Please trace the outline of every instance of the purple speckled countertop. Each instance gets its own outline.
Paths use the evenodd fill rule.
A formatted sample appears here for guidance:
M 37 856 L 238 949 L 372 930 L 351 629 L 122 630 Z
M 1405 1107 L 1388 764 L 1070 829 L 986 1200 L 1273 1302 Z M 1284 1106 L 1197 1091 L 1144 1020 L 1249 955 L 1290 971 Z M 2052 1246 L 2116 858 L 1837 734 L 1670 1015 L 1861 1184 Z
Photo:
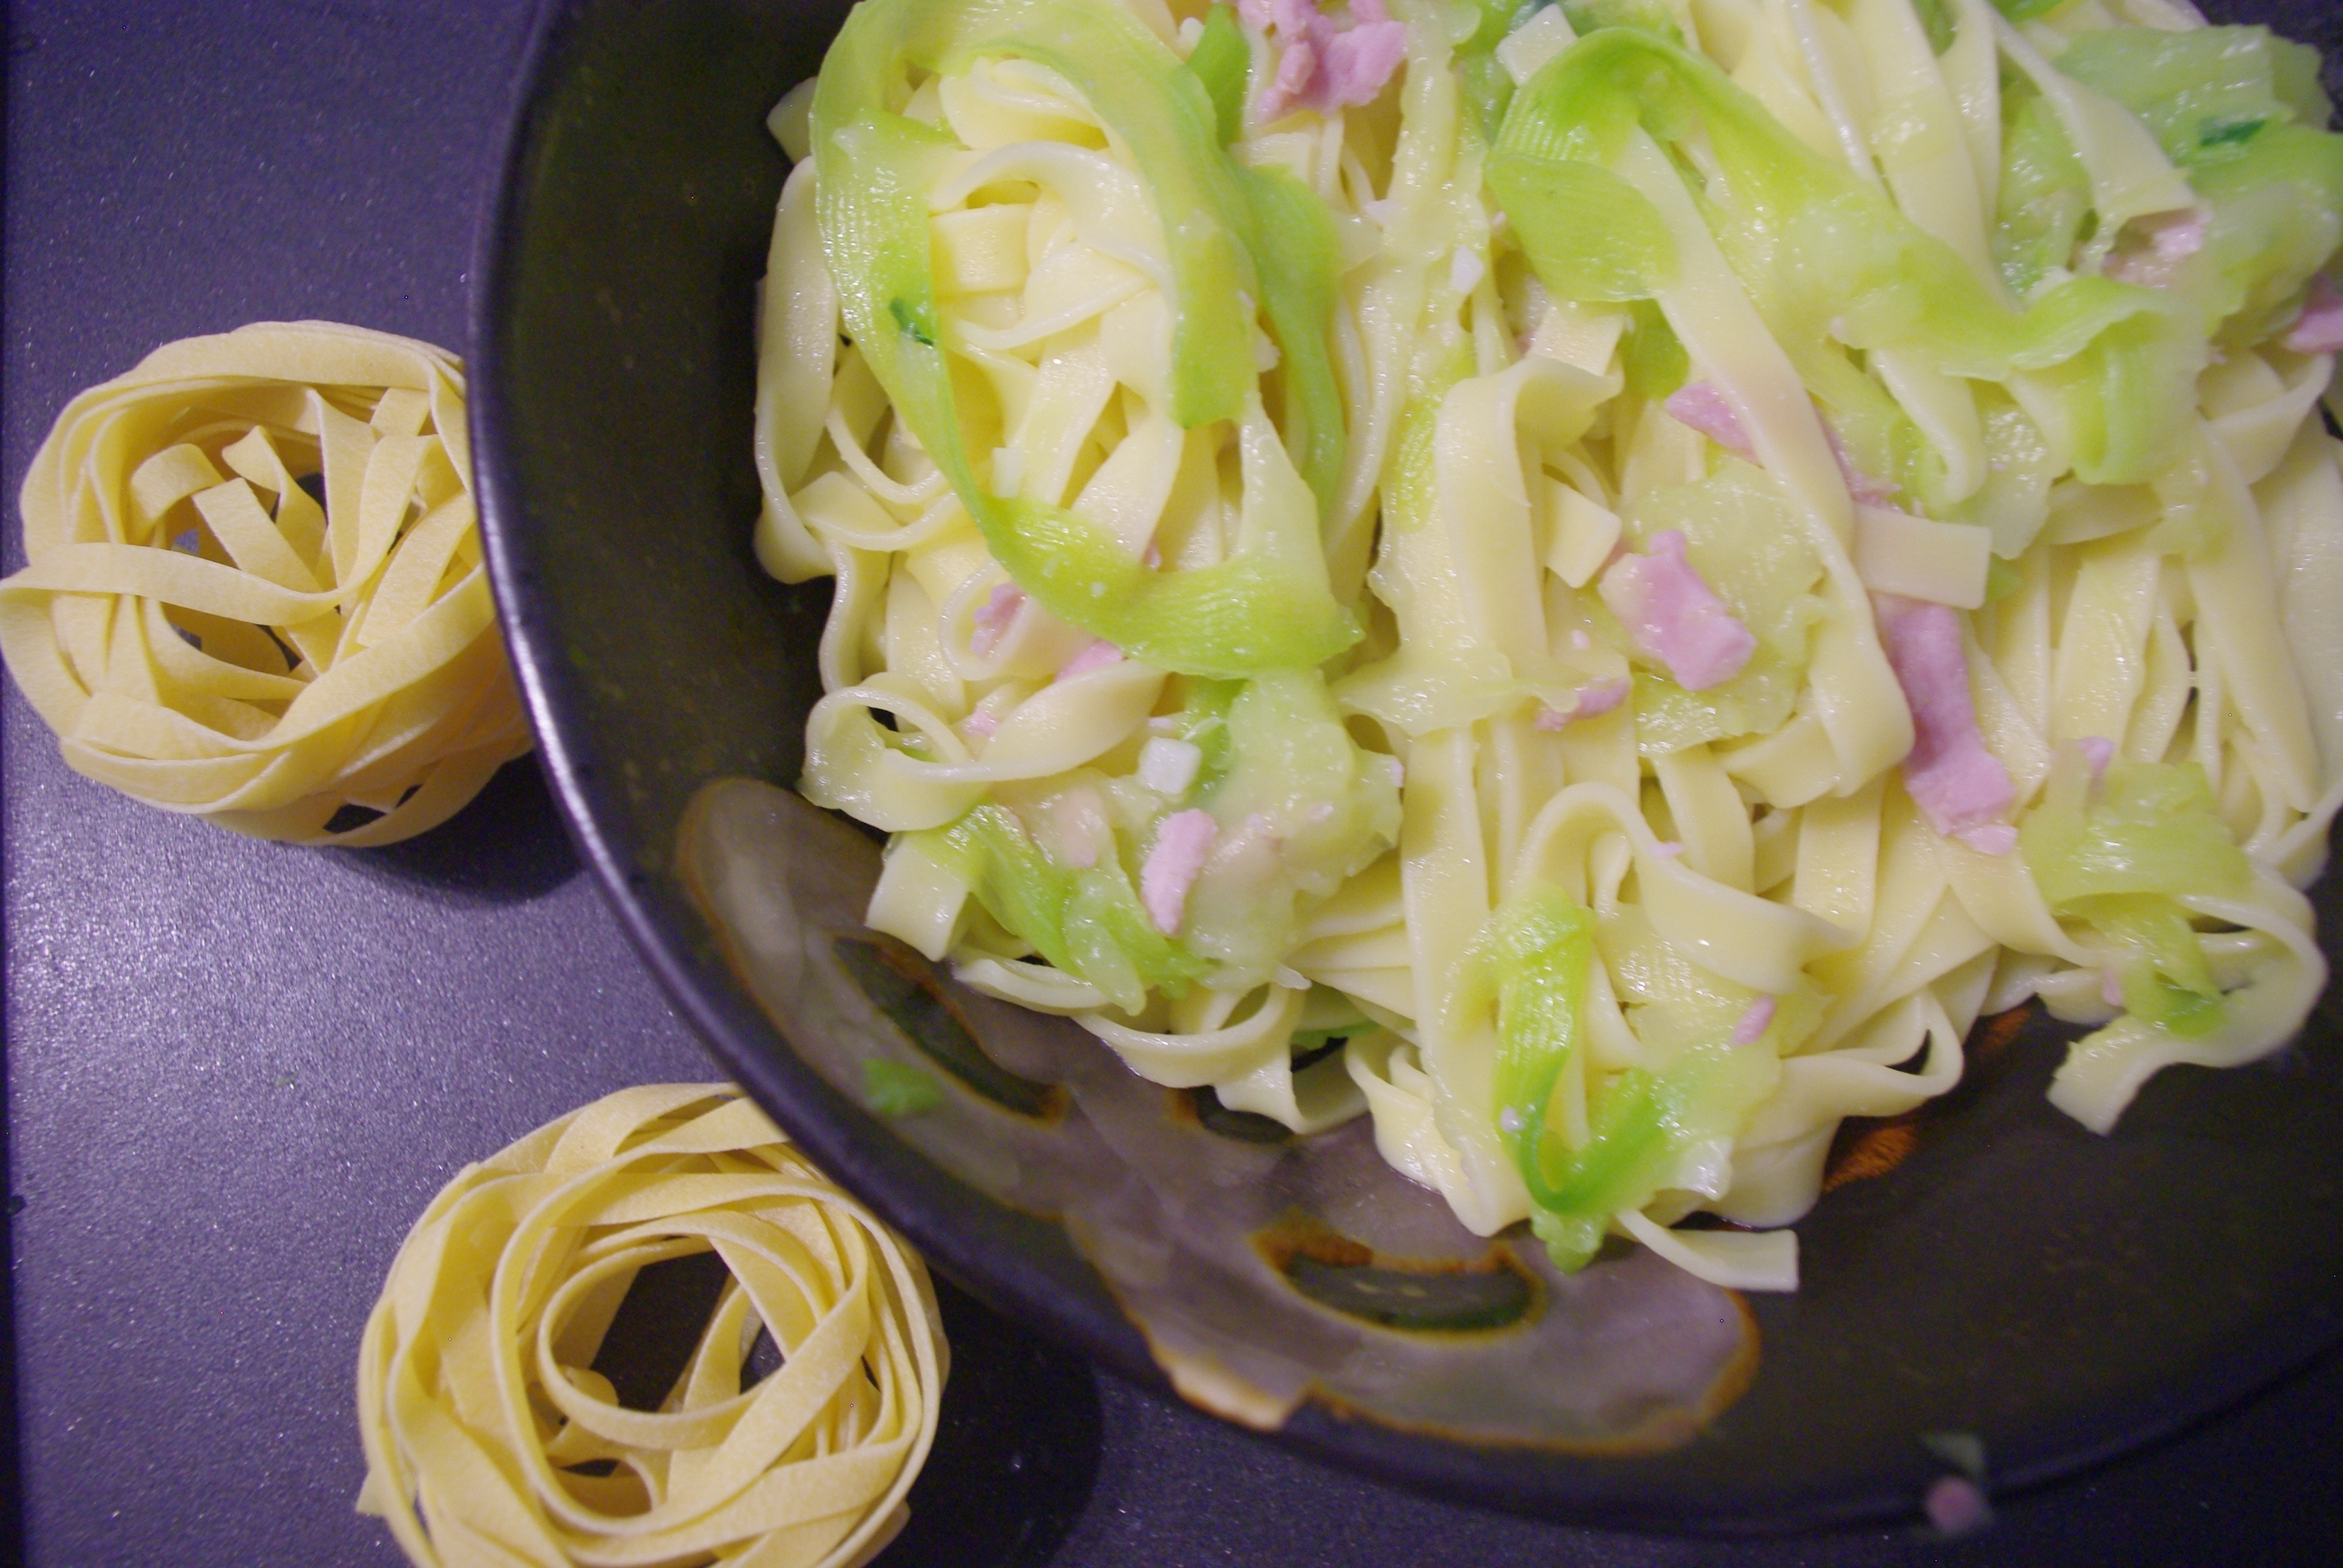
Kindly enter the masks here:
M 578 866 L 531 765 L 517 764 L 455 824 L 403 848 L 341 854 L 265 846 L 132 804 L 71 775 L 13 687 L 5 697 L 5 1075 L 16 1419 L 13 1459 L 25 1561 L 42 1564 L 385 1565 L 399 1561 L 386 1532 L 350 1511 L 361 1472 L 349 1388 L 361 1320 L 406 1224 L 455 1168 L 578 1103 L 627 1083 L 709 1075 L 699 1047 L 658 994 Z M 48 420 L 75 390 L 123 370 L 159 341 L 266 318 L 330 317 L 463 347 L 467 266 L 528 8 L 452 0 L 13 5 L 9 6 L 0 485 L 11 498 Z M 943 1440 L 890 1564 L 1704 1563 L 1851 1565 L 1917 1562 L 2328 1562 L 2343 1503 L 2343 1362 L 2330 1361 L 2189 1434 L 2072 1483 L 2006 1503 L 1992 1533 L 1946 1547 L 1898 1530 L 1737 1544 L 1595 1533 L 1477 1513 L 1328 1471 L 1103 1376 L 972 1307 L 953 1306 L 959 1359 Z M 22 562 L 10 508 L 7 565 Z

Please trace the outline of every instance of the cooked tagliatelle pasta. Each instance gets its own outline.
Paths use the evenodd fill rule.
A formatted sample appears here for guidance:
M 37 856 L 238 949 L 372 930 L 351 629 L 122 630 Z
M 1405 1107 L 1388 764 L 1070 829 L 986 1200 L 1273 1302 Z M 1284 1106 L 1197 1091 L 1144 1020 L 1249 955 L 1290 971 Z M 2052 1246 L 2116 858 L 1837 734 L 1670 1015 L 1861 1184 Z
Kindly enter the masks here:
M 2343 324 L 2328 268 L 2343 234 L 2343 154 L 2310 51 L 2162 0 L 1569 0 L 1569 4 L 1115 0 L 867 0 L 773 126 L 795 160 L 775 225 L 761 327 L 759 559 L 782 579 L 835 577 L 801 789 L 893 836 L 868 919 L 990 994 L 1077 1019 L 1141 1075 L 1311 1132 L 1364 1113 L 1384 1157 L 1483 1235 L 1525 1220 L 1566 1269 L 1622 1234 L 1721 1284 L 1784 1289 L 1841 1119 L 1900 1114 L 1957 1083 L 1974 1020 L 2033 997 L 2086 1024 L 2051 1099 L 2102 1132 L 2162 1066 L 2247 1062 L 2290 1037 L 2325 980 L 2307 900 L 2343 774 L 2343 472 L 2319 411 Z
M 530 742 L 496 624 L 474 522 L 460 365 L 442 350 L 406 338 L 325 322 L 257 325 L 163 346 L 129 372 L 74 399 L 35 457 L 21 493 L 27 566 L 0 584 L 0 653 L 75 770 L 166 810 L 197 814 L 254 837 L 369 846 L 405 839 L 447 819 Z
M 384 1519 L 417 1565 L 756 1563 L 761 1568 L 838 1568 L 875 1555 L 908 1517 L 903 1500 L 934 1438 L 948 1357 L 929 1280 L 919 1257 L 806 1161 L 754 1105 L 721 1085 L 652 1085 L 620 1091 L 552 1122 L 456 1177 L 433 1201 L 403 1243 L 361 1342 L 357 1393 L 368 1472 L 357 1506 Z M 656 1410 L 628 1409 L 594 1365 L 629 1289 L 646 1267 L 714 1250 L 731 1274 L 672 1391 Z M 744 1389 L 744 1371 L 760 1331 L 782 1354 L 779 1370 Z

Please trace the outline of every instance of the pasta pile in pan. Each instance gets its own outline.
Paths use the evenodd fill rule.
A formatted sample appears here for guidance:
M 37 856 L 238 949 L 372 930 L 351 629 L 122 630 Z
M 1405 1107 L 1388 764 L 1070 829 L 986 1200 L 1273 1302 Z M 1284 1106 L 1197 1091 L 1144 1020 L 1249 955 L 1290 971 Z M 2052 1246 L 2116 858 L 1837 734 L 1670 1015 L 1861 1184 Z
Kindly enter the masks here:
M 1309 1131 L 1368 1114 L 1383 1156 L 1484 1234 L 1526 1218 L 1565 1268 L 1624 1232 L 1718 1283 L 1784 1289 L 1840 1120 L 1900 1113 L 1957 1082 L 1970 1025 L 2032 996 L 2095 1028 L 2058 1071 L 2053 1100 L 2102 1131 L 2162 1066 L 2246 1062 L 2288 1039 L 2325 981 L 2308 904 L 2343 768 L 2343 476 L 2319 410 L 2343 322 L 2326 269 L 2343 236 L 2343 159 L 2311 51 L 2157 0 L 1574 0 L 1562 6 L 1260 0 L 1207 10 L 1146 0 L 868 0 L 775 127 L 798 161 L 779 209 L 761 327 L 759 559 L 781 578 L 835 578 L 803 790 L 893 835 L 869 919 L 990 994 L 1077 1019 L 1141 1075 Z

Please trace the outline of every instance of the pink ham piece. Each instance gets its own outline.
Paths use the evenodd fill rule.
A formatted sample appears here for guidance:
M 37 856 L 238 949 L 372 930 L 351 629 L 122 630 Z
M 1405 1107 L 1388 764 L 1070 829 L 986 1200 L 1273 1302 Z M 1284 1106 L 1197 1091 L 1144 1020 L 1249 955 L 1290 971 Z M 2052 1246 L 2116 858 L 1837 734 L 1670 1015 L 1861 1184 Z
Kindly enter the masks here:
M 2293 352 L 2308 356 L 2343 351 L 2343 292 L 2338 292 L 2330 276 L 2320 274 L 2313 280 L 2308 298 L 2300 315 L 2282 342 L 2284 347 Z
M 1610 679 L 1593 682 L 1577 689 L 1572 705 L 1565 710 L 1544 706 L 1532 720 L 1534 729 L 1548 731 L 1556 731 L 1577 720 L 1603 716 L 1617 709 L 1629 695 L 1630 683 L 1624 679 Z
M 971 654 L 980 658 L 988 658 L 998 647 L 1026 601 L 1026 596 L 1011 583 L 1001 583 L 994 587 L 984 603 L 975 610 L 970 645 Z
M 1971 1534 L 1992 1523 L 1993 1513 L 1985 1493 L 1976 1483 L 1961 1476 L 1944 1476 L 1932 1483 L 1924 1495 L 1924 1508 L 1929 1523 L 1941 1536 L 1951 1538 Z
M 1204 809 L 1189 809 L 1168 816 L 1158 829 L 1155 843 L 1141 869 L 1141 900 L 1152 923 L 1166 936 L 1176 935 L 1183 923 L 1186 900 L 1212 848 L 1218 833 L 1216 820 Z
M 1994 856 L 2007 855 L 2017 847 L 2019 841 L 2018 829 L 2008 823 L 1995 822 L 1961 829 L 1955 835 L 1960 841 L 1980 853 Z
M 1879 593 L 1872 598 L 1884 648 L 1912 713 L 1916 738 L 1902 766 L 1905 786 L 1935 832 L 1946 838 L 1990 827 L 2014 805 L 2016 792 L 2006 770 L 1986 747 L 1976 718 L 1958 613 L 1947 606 Z
M 2077 743 L 2091 771 L 2091 788 L 2095 793 L 2104 781 L 2105 773 L 2116 752 L 2115 741 L 2104 737 L 2093 736 L 2084 738 Z
M 1731 1043 L 1736 1046 L 1746 1046 L 1756 1042 L 1772 1024 L 1777 1009 L 1776 999 L 1771 995 L 1760 995 L 1750 1005 L 1735 1025 L 1730 1037 Z
M 1668 415 L 1725 447 L 1746 457 L 1754 455 L 1754 447 L 1735 407 L 1714 384 L 1704 381 L 1688 383 L 1668 397 L 1662 407 Z
M 1305 100 L 1312 96 L 1318 68 L 1316 50 L 1307 36 L 1288 41 L 1280 55 L 1275 74 L 1257 101 L 1256 113 L 1258 123 L 1270 123 L 1305 105 Z
M 988 738 L 997 733 L 1001 721 L 994 714 L 981 710 L 970 712 L 965 722 L 965 728 L 972 734 Z
M 1255 101 L 1252 117 L 1257 124 L 1269 124 L 1302 107 L 1325 115 L 1342 106 L 1371 103 L 1389 82 L 1405 57 L 1405 26 L 1390 17 L 1381 0 L 1353 0 L 1348 8 L 1348 27 L 1318 10 L 1312 0 L 1240 0 L 1239 15 L 1247 25 L 1267 35 L 1280 52 L 1275 74 Z
M 2151 287 L 2168 288 L 2175 283 L 2180 264 L 2202 249 L 2207 233 L 2207 214 L 2199 207 L 2150 216 L 2135 221 L 2131 226 L 2147 241 L 2146 246 L 2127 246 L 2107 256 L 2102 271 L 2117 280 Z
M 1599 595 L 1643 654 L 1664 665 L 1676 683 L 1688 691 L 1702 691 L 1734 678 L 1746 666 L 1757 645 L 1755 636 L 1725 605 L 1688 560 L 1684 534 L 1672 528 L 1652 538 L 1649 554 L 1624 553 L 1604 571 L 1599 582 Z
M 1122 661 L 1125 656 L 1120 648 L 1104 638 L 1095 640 L 1075 654 L 1058 670 L 1055 679 L 1066 680 Z
M 1629 694 L 1630 683 L 1624 679 L 1614 679 L 1593 683 L 1579 689 L 1573 717 L 1578 719 L 1599 717 L 1615 710 L 1624 703 Z

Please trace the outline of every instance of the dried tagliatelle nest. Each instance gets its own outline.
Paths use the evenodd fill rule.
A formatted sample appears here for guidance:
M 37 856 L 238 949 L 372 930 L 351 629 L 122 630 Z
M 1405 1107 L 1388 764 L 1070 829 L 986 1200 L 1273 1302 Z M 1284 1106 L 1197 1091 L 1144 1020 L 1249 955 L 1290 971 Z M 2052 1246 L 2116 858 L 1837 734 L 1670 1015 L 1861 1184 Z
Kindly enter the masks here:
M 755 1563 L 759 1568 L 837 1568 L 875 1554 L 909 1516 L 903 1500 L 931 1444 L 949 1360 L 930 1282 L 920 1258 L 806 1161 L 757 1109 L 727 1085 L 666 1085 L 625 1090 L 557 1121 L 458 1174 L 433 1201 L 404 1242 L 363 1336 L 357 1384 L 367 1472 L 358 1507 L 385 1518 L 417 1565 Z M 628 1290 L 646 1266 L 713 1249 L 731 1271 L 696 1348 L 659 1410 L 625 1409 L 593 1365 Z M 782 1352 L 779 1371 L 744 1390 L 742 1372 L 760 1327 Z
M 126 374 L 73 399 L 34 458 L 21 494 L 27 566 L 0 584 L 0 652 L 75 770 L 166 810 L 201 815 L 248 835 L 307 843 L 385 844 L 427 829 L 453 814 L 530 741 L 497 627 L 474 523 L 460 363 L 427 344 L 333 323 L 260 324 L 163 346 Z

